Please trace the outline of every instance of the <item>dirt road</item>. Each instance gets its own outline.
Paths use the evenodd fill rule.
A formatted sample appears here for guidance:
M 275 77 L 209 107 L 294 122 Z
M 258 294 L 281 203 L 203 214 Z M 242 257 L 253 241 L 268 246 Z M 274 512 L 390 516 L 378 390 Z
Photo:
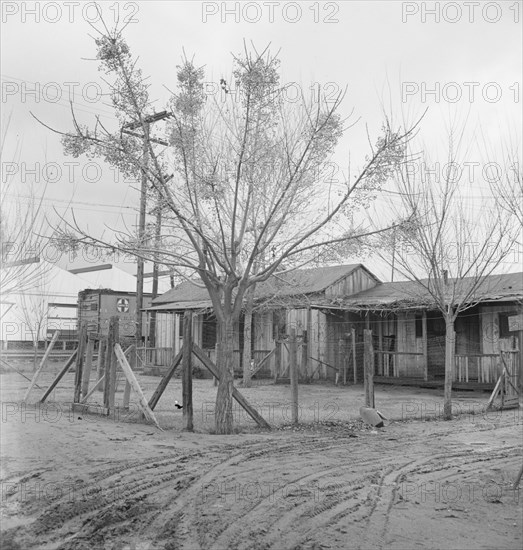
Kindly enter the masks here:
M 116 423 L 104 418 L 71 422 L 8 424 L 19 433 L 18 447 L 2 448 L 7 473 L 2 486 L 3 548 L 116 549 L 233 549 L 458 548 L 513 549 L 522 547 L 522 504 L 511 486 L 521 460 L 521 423 L 513 411 L 497 416 L 496 424 L 477 418 L 459 422 L 395 422 L 376 433 L 355 423 L 318 425 L 315 430 L 293 431 L 287 428 L 268 434 L 233 435 L 228 438 L 202 434 L 158 432 L 148 426 Z M 17 454 L 16 476 L 10 463 Z
M 22 377 L 4 373 L 1 378 L 1 475 L 2 549 L 170 550 L 177 549 L 255 550 L 326 549 L 518 549 L 522 547 L 522 502 L 512 485 L 522 462 L 522 409 L 487 414 L 480 412 L 489 395 L 456 395 L 455 403 L 458 414 L 452 422 L 437 420 L 441 396 L 436 392 L 412 389 L 377 388 L 376 399 L 391 420 L 381 431 L 366 427 L 356 418 L 363 396 L 362 387 L 299 386 L 303 421 L 297 429 L 287 424 L 287 387 L 265 385 L 244 390 L 252 402 L 258 401 L 275 430 L 263 433 L 240 415 L 237 420 L 242 433 L 224 437 L 211 435 L 213 413 L 208 410 L 216 390 L 210 381 L 195 381 L 194 390 L 199 412 L 195 419 L 196 433 L 181 432 L 181 412 L 175 413 L 172 404 L 182 391 L 179 380 L 173 380 L 157 409 L 164 432 L 149 425 L 96 416 L 72 414 L 66 403 L 73 381 L 65 381 L 56 389 L 55 401 L 38 410 L 21 402 L 26 383 Z M 148 395 L 154 390 L 157 380 L 141 379 Z

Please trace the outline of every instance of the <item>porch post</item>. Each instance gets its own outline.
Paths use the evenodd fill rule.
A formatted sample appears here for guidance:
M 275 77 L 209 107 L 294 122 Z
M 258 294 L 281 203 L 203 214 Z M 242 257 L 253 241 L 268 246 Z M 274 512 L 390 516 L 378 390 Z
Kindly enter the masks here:
M 306 358 L 305 361 L 306 377 L 310 376 L 309 375 L 309 371 L 314 369 L 310 366 L 311 362 L 310 358 L 312 355 L 312 345 L 311 343 L 313 338 L 312 329 L 312 313 L 310 305 L 307 310 L 307 339 L 305 349 Z
M 357 359 L 356 350 L 356 336 L 355 329 L 351 327 L 351 345 L 352 349 L 353 367 L 353 372 L 354 384 L 358 383 L 357 382 L 357 370 L 356 357 Z
M 426 310 L 423 310 L 422 315 L 422 342 L 423 350 L 424 372 L 424 380 L 427 381 L 428 379 L 428 351 L 427 328 L 427 319 Z
M 384 323 L 383 315 L 380 315 L 378 322 L 378 336 L 379 352 L 377 355 L 377 370 L 381 376 L 384 374 L 383 364 L 384 360 L 383 351 L 383 321 Z

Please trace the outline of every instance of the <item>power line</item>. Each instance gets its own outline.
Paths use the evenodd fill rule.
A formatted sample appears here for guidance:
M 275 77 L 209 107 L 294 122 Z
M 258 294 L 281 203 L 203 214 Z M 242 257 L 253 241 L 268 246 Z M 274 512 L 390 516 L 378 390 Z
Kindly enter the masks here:
M 107 110 L 94 107 L 92 103 L 89 103 L 78 101 L 73 98 L 72 100 L 60 98 L 55 101 L 50 101 L 43 98 L 42 103 L 48 103 L 62 106 L 63 107 L 70 107 L 71 101 L 80 110 L 88 113 L 89 114 L 101 114 L 109 116 L 115 120 L 114 112 Z M 19 78 L 4 74 L 1 74 L 3 80 L 7 79 L 17 81 L 23 83 L 30 84 L 34 86 L 40 85 L 42 83 Z M 26 95 L 33 95 L 33 91 L 31 90 L 26 93 Z M 41 92 L 38 96 L 42 97 Z

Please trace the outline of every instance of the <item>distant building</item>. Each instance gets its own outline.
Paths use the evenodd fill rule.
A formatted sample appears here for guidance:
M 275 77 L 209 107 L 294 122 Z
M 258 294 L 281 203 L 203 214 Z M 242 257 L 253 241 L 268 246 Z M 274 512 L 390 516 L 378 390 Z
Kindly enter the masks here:
M 128 292 L 109 289 L 85 289 L 78 294 L 78 326 L 86 322 L 88 332 L 95 332 L 104 336 L 108 334 L 109 321 L 112 316 L 117 316 L 119 320 L 119 333 L 122 340 L 135 338 L 136 330 L 136 292 Z M 143 303 L 144 309 L 151 306 L 152 294 L 144 294 Z M 144 312 L 142 323 L 142 338 L 146 336 L 148 328 L 146 316 Z
M 136 276 L 110 264 L 95 265 L 67 270 L 35 257 L 31 262 L 37 266 L 31 270 L 31 284 L 25 286 L 23 292 L 12 292 L 7 295 L 2 294 L 0 298 L 0 332 L 1 350 L 19 349 L 32 349 L 36 343 L 38 348 L 43 349 L 56 330 L 61 331 L 55 349 L 62 350 L 75 348 L 78 337 L 78 314 L 79 294 L 89 301 L 88 305 L 82 301 L 80 315 L 84 315 L 87 308 L 92 308 L 96 302 L 96 310 L 89 309 L 93 325 L 96 316 L 97 330 L 106 331 L 106 319 L 112 315 L 119 315 L 123 320 L 120 330 L 122 338 L 134 338 L 136 314 Z M 150 307 L 151 294 L 147 294 L 147 290 L 153 285 L 149 277 L 144 283 L 144 307 Z M 159 280 L 159 289 L 162 293 L 170 287 L 169 281 L 164 278 Z M 2 266 L 2 270 L 12 269 L 8 266 Z M 121 312 L 116 305 L 119 299 Z M 146 328 L 146 323 L 144 318 L 144 335 Z

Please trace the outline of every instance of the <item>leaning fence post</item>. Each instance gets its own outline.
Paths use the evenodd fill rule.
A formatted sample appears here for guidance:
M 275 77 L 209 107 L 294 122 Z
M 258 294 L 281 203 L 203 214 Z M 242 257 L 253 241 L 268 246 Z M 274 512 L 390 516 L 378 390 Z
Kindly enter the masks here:
M 98 358 L 97 369 L 97 383 L 105 374 L 106 344 L 106 340 L 107 339 L 103 338 L 99 340 Z M 98 383 L 97 389 L 99 391 L 103 391 L 103 385 Z
M 123 396 L 123 409 L 128 411 L 129 407 L 131 389 L 130 381 L 126 379 Z M 136 370 L 136 357 L 135 348 L 137 347 L 133 343 L 128 351 L 129 355 L 129 364 L 132 370 Z

